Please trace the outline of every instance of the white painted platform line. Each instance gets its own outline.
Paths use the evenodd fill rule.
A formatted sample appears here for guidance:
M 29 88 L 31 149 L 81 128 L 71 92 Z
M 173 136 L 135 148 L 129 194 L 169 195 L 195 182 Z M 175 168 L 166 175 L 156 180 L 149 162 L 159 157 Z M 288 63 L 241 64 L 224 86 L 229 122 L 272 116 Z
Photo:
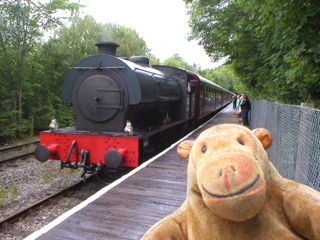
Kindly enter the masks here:
M 111 184 L 105 187 L 78 205 L 63 214 L 39 230 L 33 233 L 24 239 L 25 240 L 33 240 L 45 233 L 47 232 L 54 227 L 62 222 L 70 216 L 76 212 L 80 210 L 86 206 L 90 203 L 97 199 L 104 194 L 137 172 L 144 168 L 149 164 L 173 148 L 177 145 L 182 141 L 187 138 L 196 131 L 205 125 L 210 121 L 219 115 L 220 113 L 225 111 L 228 107 L 225 108 L 225 109 L 217 114 L 212 118 L 194 130 L 184 137 L 173 144 L 168 148 L 142 164 L 138 167 L 134 169 L 129 173 L 125 175 Z

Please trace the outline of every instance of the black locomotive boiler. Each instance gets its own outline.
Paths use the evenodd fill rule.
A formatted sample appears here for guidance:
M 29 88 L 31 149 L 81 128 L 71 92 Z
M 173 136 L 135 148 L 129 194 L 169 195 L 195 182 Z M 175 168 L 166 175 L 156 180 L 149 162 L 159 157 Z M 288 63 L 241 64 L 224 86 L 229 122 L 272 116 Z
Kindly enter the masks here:
M 117 44 L 112 42 L 97 43 L 98 54 L 87 57 L 76 64 L 69 72 L 64 82 L 62 90 L 62 97 L 63 101 L 70 104 L 74 107 L 76 118 L 76 127 L 57 128 L 56 122 L 50 123 L 50 130 L 40 133 L 40 144 L 35 151 L 35 156 L 41 163 L 49 159 L 61 161 L 61 167 L 76 168 L 80 167 L 84 168 L 84 173 L 95 172 L 99 175 L 116 169 L 120 166 L 135 167 L 139 166 L 139 156 L 145 152 L 149 152 L 168 137 L 182 133 L 193 128 L 231 101 L 231 92 L 198 75 L 187 70 L 166 66 L 151 66 L 147 57 L 132 57 L 128 60 L 116 56 Z

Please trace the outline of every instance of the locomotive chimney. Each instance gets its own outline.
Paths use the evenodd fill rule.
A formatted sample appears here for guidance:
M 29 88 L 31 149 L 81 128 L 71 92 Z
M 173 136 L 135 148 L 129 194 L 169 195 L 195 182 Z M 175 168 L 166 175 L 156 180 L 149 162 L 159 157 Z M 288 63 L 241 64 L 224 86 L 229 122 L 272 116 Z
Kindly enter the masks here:
M 118 46 L 119 48 L 119 45 L 113 42 L 101 42 L 94 45 L 98 47 L 98 54 L 106 54 L 114 56 L 116 56 L 116 50 Z

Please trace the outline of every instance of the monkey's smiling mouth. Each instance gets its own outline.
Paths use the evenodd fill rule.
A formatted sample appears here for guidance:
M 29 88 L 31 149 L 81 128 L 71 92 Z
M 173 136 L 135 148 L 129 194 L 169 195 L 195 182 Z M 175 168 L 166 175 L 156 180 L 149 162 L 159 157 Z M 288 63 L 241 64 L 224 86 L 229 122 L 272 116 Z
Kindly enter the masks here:
M 211 196 L 218 198 L 224 198 L 233 197 L 239 195 L 243 193 L 247 190 L 254 186 L 255 183 L 259 180 L 260 176 L 259 173 L 254 180 L 248 185 L 238 191 L 234 193 L 231 193 L 227 195 L 220 195 L 212 193 L 209 191 L 202 185 L 203 190 L 209 194 Z

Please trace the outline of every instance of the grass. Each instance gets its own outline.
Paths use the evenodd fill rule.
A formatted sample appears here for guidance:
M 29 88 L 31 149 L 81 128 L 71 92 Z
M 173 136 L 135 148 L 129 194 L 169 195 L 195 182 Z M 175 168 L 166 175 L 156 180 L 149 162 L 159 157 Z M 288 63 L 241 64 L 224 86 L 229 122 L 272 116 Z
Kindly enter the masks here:
M 3 207 L 7 206 L 6 205 L 6 200 L 7 190 L 3 188 L 0 188 L 0 208 Z
M 51 166 L 52 162 L 51 161 L 47 161 L 49 162 L 46 162 L 45 171 L 43 175 L 42 183 L 46 184 L 47 183 L 51 183 L 57 178 L 59 178 L 73 174 L 78 171 L 82 171 L 82 169 L 81 168 L 77 169 L 72 169 L 68 168 L 64 169 L 58 169 Z
M 42 183 L 51 183 L 55 180 L 54 179 L 61 177 L 61 173 L 60 175 L 57 171 L 50 169 L 48 169 L 47 166 L 45 172 L 43 176 Z
M 4 188 L 0 188 L 0 208 L 7 206 L 7 203 L 8 201 L 13 202 L 16 198 L 18 194 L 18 189 L 15 183 L 14 183 L 9 191 Z M 10 200 L 8 195 L 9 194 L 10 191 Z
M 18 190 L 16 184 L 14 183 L 11 189 L 10 200 L 13 201 L 16 199 L 18 192 Z

